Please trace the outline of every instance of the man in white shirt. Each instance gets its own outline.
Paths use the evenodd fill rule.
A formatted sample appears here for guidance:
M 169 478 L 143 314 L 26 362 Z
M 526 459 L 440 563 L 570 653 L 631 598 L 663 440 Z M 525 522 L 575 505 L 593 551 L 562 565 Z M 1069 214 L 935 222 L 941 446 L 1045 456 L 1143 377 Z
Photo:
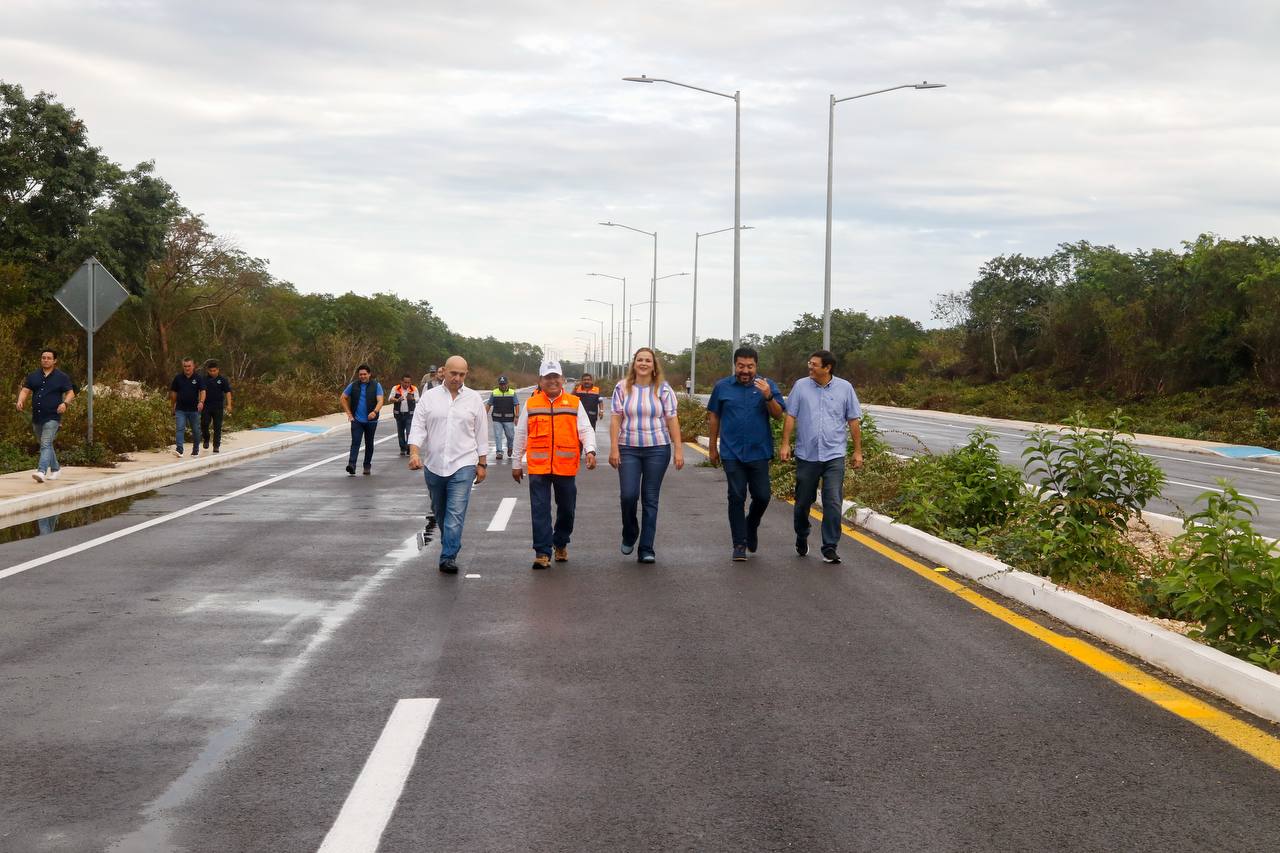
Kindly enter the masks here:
M 553 550 L 555 562 L 567 562 L 568 546 L 574 525 L 576 505 L 576 479 L 580 458 L 585 450 L 588 470 L 596 466 L 595 431 L 581 402 L 576 396 L 563 392 L 563 375 L 559 362 L 553 359 L 541 362 L 538 390 L 532 394 L 519 414 L 512 453 L 512 474 L 517 483 L 521 482 L 526 467 L 529 475 L 530 508 L 535 556 L 532 569 L 545 569 L 550 566 Z M 557 504 L 554 526 L 551 515 L 552 493 Z
M 488 421 L 482 395 L 463 384 L 468 371 L 468 363 L 460 356 L 452 356 L 444 363 L 444 384 L 423 392 L 415 410 L 409 437 L 410 470 L 425 469 L 424 475 L 432 506 L 440 516 L 441 537 L 440 572 L 457 574 L 456 558 L 461 546 L 462 533 L 472 484 L 484 482 L 487 467 Z M 420 453 L 425 450 L 425 463 Z

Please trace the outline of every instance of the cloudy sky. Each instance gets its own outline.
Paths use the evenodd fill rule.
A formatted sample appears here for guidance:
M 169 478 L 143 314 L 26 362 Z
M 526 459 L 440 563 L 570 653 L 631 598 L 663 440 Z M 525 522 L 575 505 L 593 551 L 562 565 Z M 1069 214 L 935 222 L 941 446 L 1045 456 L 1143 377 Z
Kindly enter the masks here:
M 1044 254 L 1061 242 L 1083 240 L 1126 248 L 1175 247 L 1200 233 L 1280 235 L 1280 2 L 1110 2 L 1099 0 L 900 0 L 896 2 L 520 2 L 165 2 L 158 0 L 5 0 L 0 5 L 0 79 L 54 93 L 86 119 L 94 143 L 125 165 L 152 158 L 189 207 L 305 292 L 389 292 L 429 301 L 453 328 L 467 334 L 526 340 L 570 352 L 588 314 L 607 320 L 609 309 L 583 299 L 622 303 L 621 285 L 586 273 L 626 276 L 628 302 L 648 300 L 652 239 L 596 223 L 607 219 L 659 233 L 658 276 L 693 271 L 694 235 L 733 224 L 733 101 L 667 85 L 623 83 L 622 76 L 645 74 L 742 95 L 742 222 L 742 332 L 773 333 L 822 305 L 828 95 L 840 97 L 926 79 L 948 88 L 891 92 L 837 106 L 833 272 L 835 306 L 928 321 L 934 296 L 968 285 L 982 261 L 1003 253 Z M 699 266 L 699 338 L 731 333 L 732 233 L 702 238 Z M 657 339 L 664 350 L 689 346 L 692 277 L 658 281 Z M 636 306 L 636 345 L 647 337 L 647 305 Z

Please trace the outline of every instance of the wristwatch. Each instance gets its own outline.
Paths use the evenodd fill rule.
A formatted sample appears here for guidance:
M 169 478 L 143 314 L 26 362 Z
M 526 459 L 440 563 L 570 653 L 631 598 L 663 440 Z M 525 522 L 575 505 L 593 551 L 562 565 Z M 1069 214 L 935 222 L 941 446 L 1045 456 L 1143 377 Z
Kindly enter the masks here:
M 478 462 L 477 464 L 476 462 L 476 467 L 483 468 L 487 468 L 487 463 L 485 462 Z

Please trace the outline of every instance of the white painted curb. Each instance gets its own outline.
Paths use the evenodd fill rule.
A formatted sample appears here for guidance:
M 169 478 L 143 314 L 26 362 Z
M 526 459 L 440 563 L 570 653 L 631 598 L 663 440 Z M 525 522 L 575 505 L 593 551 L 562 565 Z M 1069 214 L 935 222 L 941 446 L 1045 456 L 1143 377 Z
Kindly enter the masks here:
M 330 434 L 335 427 L 323 433 L 294 433 L 269 443 L 194 459 L 188 458 L 174 463 L 76 485 L 0 501 L 0 523 L 7 525 L 19 523 L 52 510 L 62 510 L 74 506 L 128 495 L 163 487 L 282 450 L 303 442 Z
M 1270 721 L 1280 722 L 1280 676 L 1122 611 L 1063 588 L 1046 579 L 1013 569 L 1005 564 L 863 508 L 854 512 L 855 525 L 1012 599 L 1046 613 L 1075 628 L 1080 629 Z

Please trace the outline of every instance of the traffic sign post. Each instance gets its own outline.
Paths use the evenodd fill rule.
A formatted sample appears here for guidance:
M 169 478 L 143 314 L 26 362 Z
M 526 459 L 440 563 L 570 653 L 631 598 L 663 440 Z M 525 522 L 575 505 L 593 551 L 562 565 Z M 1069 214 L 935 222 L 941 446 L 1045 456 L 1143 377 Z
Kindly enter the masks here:
M 128 292 L 96 258 L 91 256 L 76 271 L 55 294 L 55 298 L 88 334 L 87 356 L 87 443 L 93 444 L 93 335 L 128 298 Z

